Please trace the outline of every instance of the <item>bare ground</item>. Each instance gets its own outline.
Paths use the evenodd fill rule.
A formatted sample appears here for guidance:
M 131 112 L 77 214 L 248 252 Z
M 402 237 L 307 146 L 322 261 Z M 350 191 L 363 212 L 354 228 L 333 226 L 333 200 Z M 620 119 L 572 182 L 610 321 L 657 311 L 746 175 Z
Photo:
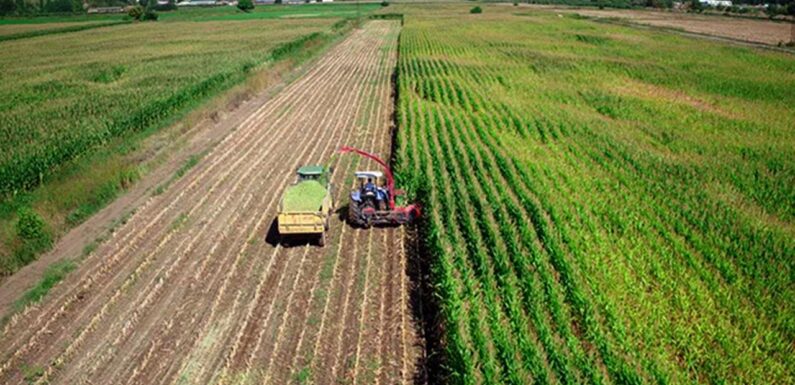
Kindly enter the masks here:
M 54 383 L 83 384 L 262 383 L 267 384 L 412 383 L 422 344 L 410 307 L 404 229 L 356 230 L 334 218 L 325 249 L 306 244 L 286 246 L 274 241 L 273 225 L 278 199 L 300 164 L 333 162 L 337 201 L 344 203 L 354 168 L 372 166 L 352 157 L 331 157 L 337 147 L 346 143 L 387 155 L 390 148 L 392 101 L 390 78 L 396 62 L 398 22 L 372 21 L 330 51 L 301 78 L 251 112 L 199 164 L 160 195 L 148 198 L 130 219 L 93 253 L 40 304 L 14 317 L 3 330 L 0 351 L 0 383 Z
M 782 22 L 775 22 L 771 20 L 689 14 L 680 12 L 669 12 L 638 10 L 622 10 L 616 9 L 606 10 L 570 8 L 566 9 L 556 9 L 556 11 L 577 13 L 583 16 L 599 18 L 618 18 L 634 23 L 658 27 L 671 28 L 699 34 L 709 35 L 762 44 L 775 45 L 780 42 L 786 43 L 795 38 L 791 24 Z

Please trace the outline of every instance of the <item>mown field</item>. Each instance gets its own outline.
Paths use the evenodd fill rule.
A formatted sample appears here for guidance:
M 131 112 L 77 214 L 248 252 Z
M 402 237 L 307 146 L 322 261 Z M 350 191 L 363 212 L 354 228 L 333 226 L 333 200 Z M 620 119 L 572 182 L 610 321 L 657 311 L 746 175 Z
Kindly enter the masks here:
M 307 45 L 320 46 L 331 39 L 341 19 L 331 17 L 312 19 L 137 23 L 0 42 L 4 54 L 0 58 L 0 78 L 5 79 L 0 88 L 0 274 L 9 274 L 32 259 L 65 229 L 79 223 L 137 178 L 140 172 L 137 162 L 124 154 L 135 153 L 140 139 L 217 94 L 246 79 L 249 75 L 276 60 L 292 57 Z M 105 154 L 84 162 L 99 153 Z
M 780 384 L 795 382 L 795 265 L 795 108 L 795 58 L 789 55 L 719 44 L 662 33 L 599 24 L 577 18 L 507 6 L 484 7 L 483 15 L 469 15 L 469 6 L 392 7 L 407 14 L 400 40 L 397 162 L 401 181 L 424 203 L 423 241 L 431 262 L 432 278 L 439 303 L 445 374 L 452 384 L 592 383 L 597 384 L 691 383 Z

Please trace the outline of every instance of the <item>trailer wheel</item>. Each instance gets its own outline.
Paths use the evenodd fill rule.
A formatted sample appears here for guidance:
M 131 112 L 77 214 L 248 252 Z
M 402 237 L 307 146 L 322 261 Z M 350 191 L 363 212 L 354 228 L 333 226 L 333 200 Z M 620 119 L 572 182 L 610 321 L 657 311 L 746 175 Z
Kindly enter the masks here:
M 322 232 L 318 240 L 318 245 L 321 247 L 325 246 L 325 242 L 326 238 L 325 232 Z

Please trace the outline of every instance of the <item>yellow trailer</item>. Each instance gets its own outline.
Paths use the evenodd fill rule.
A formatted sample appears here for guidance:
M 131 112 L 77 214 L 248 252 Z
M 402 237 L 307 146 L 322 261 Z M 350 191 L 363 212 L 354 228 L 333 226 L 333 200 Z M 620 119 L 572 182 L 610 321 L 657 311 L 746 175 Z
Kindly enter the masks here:
M 329 219 L 333 206 L 329 177 L 330 171 L 321 166 L 304 166 L 297 170 L 298 178 L 296 182 L 286 189 L 281 201 L 277 220 L 280 237 L 284 237 L 304 237 L 316 237 L 318 244 L 323 247 L 325 243 L 325 233 L 329 226 Z

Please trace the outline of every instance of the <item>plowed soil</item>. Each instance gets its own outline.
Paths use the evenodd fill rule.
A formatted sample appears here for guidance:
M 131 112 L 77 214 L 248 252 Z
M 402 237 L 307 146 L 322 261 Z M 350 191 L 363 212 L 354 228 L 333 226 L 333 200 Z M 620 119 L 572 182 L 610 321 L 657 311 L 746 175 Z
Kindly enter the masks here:
M 376 167 L 353 156 L 332 156 L 340 145 L 352 145 L 387 156 L 390 150 L 392 102 L 391 76 L 396 62 L 399 23 L 373 20 L 329 51 L 312 69 L 256 110 L 195 167 L 161 194 L 151 198 L 118 230 L 42 301 L 14 318 L 5 327 L 0 338 L 0 383 L 111 384 L 235 384 L 240 383 L 389 384 L 413 382 L 422 344 L 410 310 L 405 230 L 401 228 L 362 230 L 352 228 L 334 216 L 324 249 L 311 244 L 282 245 L 274 235 L 274 220 L 281 191 L 294 180 L 294 170 L 300 165 L 332 162 L 337 208 L 345 204 L 354 169 Z

